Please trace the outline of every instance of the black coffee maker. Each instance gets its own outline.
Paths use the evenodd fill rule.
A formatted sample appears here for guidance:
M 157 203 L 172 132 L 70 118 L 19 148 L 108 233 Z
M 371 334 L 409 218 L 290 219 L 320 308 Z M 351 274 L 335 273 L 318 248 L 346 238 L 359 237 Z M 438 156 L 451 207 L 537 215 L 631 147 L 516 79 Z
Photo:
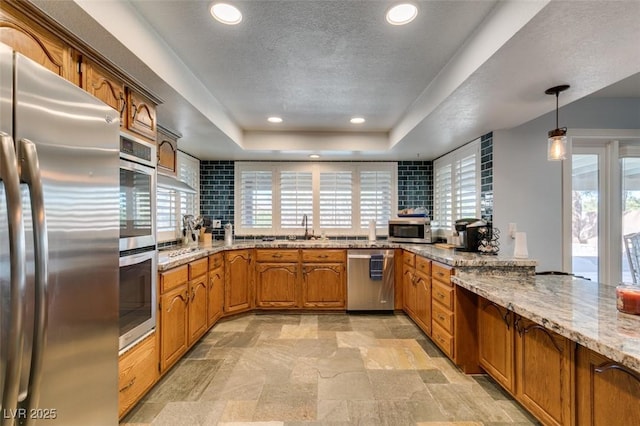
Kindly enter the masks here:
M 472 252 L 478 252 L 482 240 L 490 240 L 491 236 L 490 228 L 486 221 L 476 218 L 463 218 L 455 221 L 455 229 L 459 237 L 459 244 L 456 248 L 457 251 Z

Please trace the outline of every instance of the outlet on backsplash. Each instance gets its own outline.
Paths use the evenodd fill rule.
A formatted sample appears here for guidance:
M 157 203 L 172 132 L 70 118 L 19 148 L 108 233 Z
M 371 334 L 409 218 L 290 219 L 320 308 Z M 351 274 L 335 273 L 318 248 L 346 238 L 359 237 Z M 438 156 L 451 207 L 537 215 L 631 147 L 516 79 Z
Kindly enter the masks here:
M 212 228 L 217 229 L 221 228 L 221 220 L 213 220 L 212 223 Z

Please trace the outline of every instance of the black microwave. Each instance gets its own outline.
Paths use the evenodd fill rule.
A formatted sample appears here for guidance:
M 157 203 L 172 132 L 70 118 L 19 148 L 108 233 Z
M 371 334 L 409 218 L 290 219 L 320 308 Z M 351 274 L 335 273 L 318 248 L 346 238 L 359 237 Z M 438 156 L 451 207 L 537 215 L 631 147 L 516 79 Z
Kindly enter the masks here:
M 392 242 L 419 243 L 427 244 L 432 242 L 432 234 L 431 230 L 430 219 L 426 217 L 401 217 L 389 220 L 388 229 L 388 241 Z

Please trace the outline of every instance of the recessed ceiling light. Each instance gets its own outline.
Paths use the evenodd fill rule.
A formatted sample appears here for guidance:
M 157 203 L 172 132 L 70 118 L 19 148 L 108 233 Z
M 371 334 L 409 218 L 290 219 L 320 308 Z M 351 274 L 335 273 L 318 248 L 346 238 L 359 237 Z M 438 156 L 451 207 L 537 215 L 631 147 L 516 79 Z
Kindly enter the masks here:
M 242 14 L 239 9 L 232 5 L 225 3 L 217 3 L 212 5 L 210 11 L 213 17 L 218 21 L 224 24 L 231 25 L 236 25 L 242 21 Z
M 350 122 L 353 124 L 361 124 L 365 122 L 366 120 L 362 117 L 354 117 L 350 119 Z
M 320 158 L 320 155 L 316 154 L 311 154 L 310 153 L 309 158 L 316 159 Z
M 386 21 L 392 25 L 405 25 L 414 20 L 418 13 L 418 10 L 416 5 L 409 3 L 400 3 L 389 8 L 386 14 Z
M 271 123 L 282 123 L 283 121 L 284 120 L 280 117 L 274 116 L 270 116 L 272 117 L 268 117 L 267 121 Z

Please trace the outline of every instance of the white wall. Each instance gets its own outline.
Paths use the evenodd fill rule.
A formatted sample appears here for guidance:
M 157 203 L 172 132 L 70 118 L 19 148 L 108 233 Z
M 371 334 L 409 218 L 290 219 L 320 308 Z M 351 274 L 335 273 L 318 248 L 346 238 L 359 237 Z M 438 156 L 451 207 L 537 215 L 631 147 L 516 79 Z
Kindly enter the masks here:
M 529 257 L 539 261 L 538 270 L 562 270 L 562 162 L 547 162 L 546 146 L 547 132 L 555 127 L 555 111 L 512 129 L 493 131 L 493 157 L 494 223 L 502 232 L 500 240 L 501 253 L 510 256 L 513 252 L 513 241 L 507 235 L 508 223 L 515 222 L 519 231 L 527 232 Z M 560 126 L 583 129 L 640 129 L 640 99 L 617 99 L 595 98 L 577 101 L 560 109 Z

